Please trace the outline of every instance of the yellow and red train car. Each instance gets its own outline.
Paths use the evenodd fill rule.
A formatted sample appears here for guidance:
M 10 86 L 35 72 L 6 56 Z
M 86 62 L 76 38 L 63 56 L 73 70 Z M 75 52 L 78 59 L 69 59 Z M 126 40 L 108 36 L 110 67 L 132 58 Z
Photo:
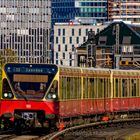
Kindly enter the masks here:
M 5 121 L 9 120 L 13 121 L 15 126 L 20 125 L 28 125 L 33 127 L 37 125 L 45 126 L 46 125 L 54 125 L 62 120 L 70 120 L 73 118 L 79 118 L 88 116 L 104 116 L 108 113 L 110 116 L 116 114 L 124 115 L 128 115 L 127 113 L 139 114 L 140 108 L 140 72 L 137 70 L 119 70 L 103 69 L 87 68 L 71 67 L 59 66 L 51 64 L 6 64 L 2 71 L 2 91 L 0 95 L 0 116 L 1 120 Z

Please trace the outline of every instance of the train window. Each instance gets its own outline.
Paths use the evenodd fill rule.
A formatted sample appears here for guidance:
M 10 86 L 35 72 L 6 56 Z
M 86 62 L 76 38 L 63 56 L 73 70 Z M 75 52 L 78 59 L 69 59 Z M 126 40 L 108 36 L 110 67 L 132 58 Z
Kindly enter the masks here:
M 98 98 L 100 98 L 104 97 L 104 79 L 98 79 Z
M 106 98 L 107 96 L 108 98 L 108 79 L 106 77 L 105 81 L 105 85 L 106 89 L 105 87 L 105 93 L 104 93 Z
M 119 93 L 118 95 L 119 91 L 119 88 L 118 90 L 119 84 L 118 79 L 115 79 L 114 88 L 115 89 L 114 92 L 115 93 L 114 97 L 119 97 Z
M 62 97 L 62 77 L 60 77 L 59 84 L 59 98 L 61 101 Z
M 67 99 L 67 79 L 68 78 L 64 77 L 62 79 L 62 99 Z
M 122 79 L 122 97 L 127 97 L 128 93 L 127 92 L 128 84 L 127 80 L 128 81 L 127 79 Z
M 70 99 L 71 91 L 70 86 L 71 82 L 71 78 L 69 77 L 67 77 L 67 99 Z
M 109 98 L 112 97 L 111 92 L 111 83 L 109 77 L 108 80 L 108 96 Z
M 10 99 L 14 97 L 12 93 L 11 89 L 7 80 L 8 79 L 3 79 L 3 86 L 2 91 L 3 95 L 2 93 L 2 98 L 5 98 Z
M 98 87 L 97 78 L 94 78 L 94 89 L 95 93 L 94 98 L 98 98 Z
M 78 98 L 78 94 L 77 90 L 78 82 L 76 81 L 78 81 L 77 77 L 72 77 L 71 87 L 72 91 L 71 94 L 71 98 L 69 99 L 77 99 Z
M 94 78 L 90 78 L 90 86 L 89 84 L 90 89 L 90 93 L 89 98 L 94 98 L 95 96 L 94 83 L 95 85 Z
M 81 97 L 81 78 L 79 77 L 76 79 L 78 80 L 77 83 L 77 98 L 80 99 Z
M 83 98 L 88 98 L 88 78 L 83 78 Z
M 74 77 L 71 77 L 70 87 L 71 91 L 70 95 L 70 99 L 74 99 L 75 97 L 75 81 Z
M 140 96 L 140 79 L 137 79 L 137 96 Z
M 136 79 L 132 79 L 131 81 L 132 87 L 132 96 L 136 96 Z
M 118 79 L 118 89 L 119 89 L 118 93 L 118 97 L 122 97 L 122 79 Z

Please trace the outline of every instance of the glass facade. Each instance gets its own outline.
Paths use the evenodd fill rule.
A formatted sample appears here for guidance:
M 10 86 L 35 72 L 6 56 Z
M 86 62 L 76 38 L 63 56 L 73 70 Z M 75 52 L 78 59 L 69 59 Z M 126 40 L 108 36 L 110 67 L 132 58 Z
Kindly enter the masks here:
M 37 63 L 45 63 L 51 60 L 49 55 L 50 51 L 50 42 L 49 37 L 51 25 L 51 0 L 0 0 L 0 1 L 0 50 L 3 54 L 5 49 L 11 49 L 14 51 L 18 58 L 18 62 Z
M 56 37 L 56 42 L 54 42 L 54 34 L 55 34 L 53 29 L 55 23 L 69 23 L 71 19 L 71 21 L 75 20 L 84 24 L 93 24 L 97 22 L 102 22 L 107 21 L 107 0 L 71 0 L 52 0 L 52 31 L 51 38 L 53 51 L 54 49 L 54 44 L 58 42 L 58 40 Z M 60 36 L 65 36 L 65 31 L 64 29 L 61 33 L 59 32 Z M 68 42 L 73 43 L 73 41 L 70 37 Z M 72 31 L 73 37 L 74 35 L 74 31 Z M 81 35 L 81 31 L 79 31 L 79 35 Z M 51 58 L 55 58 L 55 54 L 54 52 L 54 57 Z M 77 37 L 77 43 L 79 39 Z M 85 38 L 84 39 L 85 41 Z
M 99 0 L 101 1 L 95 0 L 52 0 L 52 26 L 56 23 L 69 22 L 70 20 L 77 19 L 87 22 L 95 22 L 93 21 L 100 22 L 107 21 L 107 0 Z
M 84 22 L 90 23 L 95 22 L 102 22 L 107 21 L 107 4 L 108 6 L 107 0 L 99 0 L 101 1 L 93 0 L 75 0 L 75 6 L 80 9 L 80 16 L 77 18 L 83 21 Z
M 60 23 L 69 22 L 70 20 L 75 18 L 75 17 L 80 15 L 80 9 L 75 7 L 75 0 L 52 0 L 52 26 L 56 23 Z

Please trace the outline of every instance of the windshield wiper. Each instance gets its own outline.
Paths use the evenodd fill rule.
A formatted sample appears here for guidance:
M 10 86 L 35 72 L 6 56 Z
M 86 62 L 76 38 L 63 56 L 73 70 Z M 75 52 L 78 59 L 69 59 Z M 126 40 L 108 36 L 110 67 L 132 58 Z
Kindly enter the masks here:
M 17 93 L 19 94 L 26 100 L 24 101 L 28 101 L 27 97 L 20 92 Z

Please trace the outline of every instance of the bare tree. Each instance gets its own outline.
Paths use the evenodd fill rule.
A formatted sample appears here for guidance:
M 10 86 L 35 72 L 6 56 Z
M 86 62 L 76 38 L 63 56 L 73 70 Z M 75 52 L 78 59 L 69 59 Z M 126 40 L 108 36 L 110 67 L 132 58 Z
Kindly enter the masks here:
M 2 66 L 6 63 L 16 63 L 17 61 L 17 56 L 15 52 L 11 49 L 5 49 L 2 51 L 0 51 L 0 76 L 1 74 L 1 70 Z

